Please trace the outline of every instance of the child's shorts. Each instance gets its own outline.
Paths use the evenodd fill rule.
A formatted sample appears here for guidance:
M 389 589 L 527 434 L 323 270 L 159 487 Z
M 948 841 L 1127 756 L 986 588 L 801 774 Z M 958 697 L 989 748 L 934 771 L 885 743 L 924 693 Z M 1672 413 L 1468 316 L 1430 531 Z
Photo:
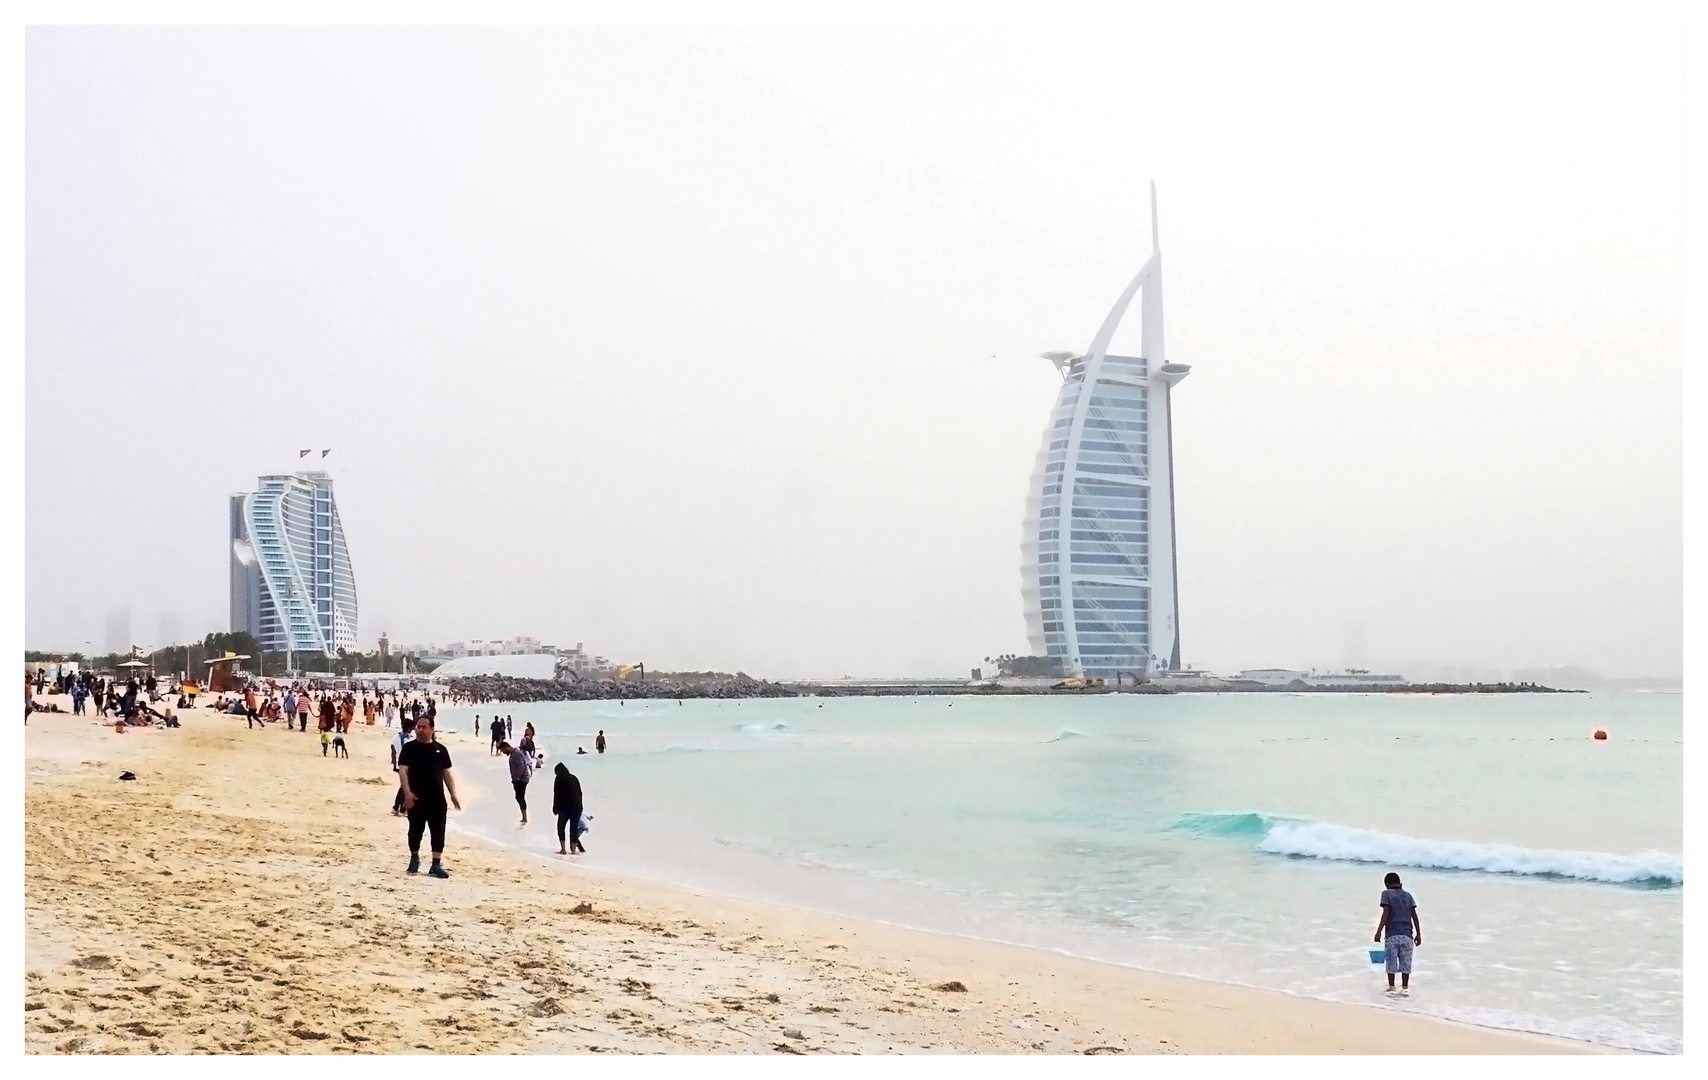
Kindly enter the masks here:
M 1386 962 L 1385 971 L 1389 974 L 1410 974 L 1412 970 L 1414 943 L 1410 936 L 1390 936 L 1385 939 Z

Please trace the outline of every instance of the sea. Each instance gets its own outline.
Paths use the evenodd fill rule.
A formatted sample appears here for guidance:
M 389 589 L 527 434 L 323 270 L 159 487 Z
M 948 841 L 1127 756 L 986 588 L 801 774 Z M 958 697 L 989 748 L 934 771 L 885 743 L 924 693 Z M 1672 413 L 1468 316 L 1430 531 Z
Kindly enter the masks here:
M 1682 1053 L 1682 694 L 1670 691 L 1550 695 L 1218 694 L 987 697 L 951 696 L 501 704 L 519 736 L 530 721 L 549 760 L 531 787 L 535 824 L 519 830 L 501 760 L 463 748 L 457 772 L 481 794 L 456 826 L 552 859 L 551 766 L 564 759 L 581 780 L 590 817 L 587 866 L 747 898 L 1054 951 L 1134 967 L 1656 1053 Z M 1384 997 L 1385 976 L 1369 957 L 1383 875 L 1392 870 L 1416 898 L 1424 930 L 1410 999 Z M 486 706 L 444 709 L 440 725 L 465 731 Z M 610 752 L 593 753 L 601 729 Z

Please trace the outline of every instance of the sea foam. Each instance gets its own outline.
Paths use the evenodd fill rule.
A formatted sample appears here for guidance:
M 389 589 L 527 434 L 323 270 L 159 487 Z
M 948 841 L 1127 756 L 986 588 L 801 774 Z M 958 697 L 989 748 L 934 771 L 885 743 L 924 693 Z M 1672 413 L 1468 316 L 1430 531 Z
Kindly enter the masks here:
M 1187 814 L 1175 822 L 1175 829 L 1210 836 L 1257 837 L 1256 851 L 1294 857 L 1599 882 L 1662 888 L 1683 886 L 1682 855 L 1656 851 L 1626 854 L 1527 848 L 1515 845 L 1415 838 L 1366 828 L 1255 813 L 1230 814 Z

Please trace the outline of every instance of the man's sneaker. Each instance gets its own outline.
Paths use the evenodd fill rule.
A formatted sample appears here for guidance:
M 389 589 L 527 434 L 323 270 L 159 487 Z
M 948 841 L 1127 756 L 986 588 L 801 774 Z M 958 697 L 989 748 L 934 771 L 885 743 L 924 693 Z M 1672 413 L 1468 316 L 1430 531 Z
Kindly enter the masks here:
M 1398 991 L 1398 995 L 1402 997 L 1409 997 L 1410 993 L 1409 988 L 1403 988 Z
M 406 870 L 407 874 L 417 874 L 419 871 L 419 856 L 412 854 Z
M 438 862 L 434 862 L 428 871 L 428 875 L 437 878 L 446 879 L 450 876 L 446 870 Z

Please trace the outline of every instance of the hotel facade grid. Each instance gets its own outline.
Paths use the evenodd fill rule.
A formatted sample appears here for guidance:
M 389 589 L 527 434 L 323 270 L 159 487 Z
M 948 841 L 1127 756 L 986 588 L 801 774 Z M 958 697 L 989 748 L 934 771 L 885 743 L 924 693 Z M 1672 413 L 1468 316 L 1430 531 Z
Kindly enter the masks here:
M 329 475 L 323 472 L 302 472 L 258 477 L 257 491 L 230 496 L 231 561 L 230 628 L 250 632 L 265 651 L 306 653 L 334 657 L 340 648 L 353 650 L 357 643 L 357 596 L 352 567 Z

